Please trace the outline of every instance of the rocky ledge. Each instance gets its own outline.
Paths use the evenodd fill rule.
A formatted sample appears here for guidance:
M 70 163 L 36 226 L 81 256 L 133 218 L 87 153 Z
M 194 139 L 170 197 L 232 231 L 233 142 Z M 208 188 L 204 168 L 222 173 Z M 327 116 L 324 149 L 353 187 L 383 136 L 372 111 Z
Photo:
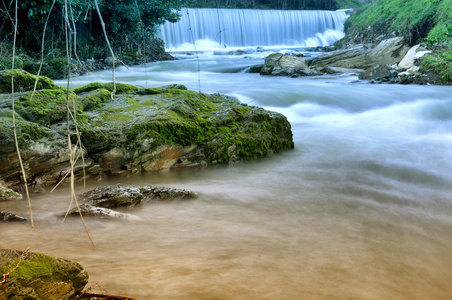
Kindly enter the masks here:
M 87 272 L 79 263 L 65 259 L 52 257 L 44 254 L 29 252 L 28 249 L 22 251 L 7 249 L 0 249 L 0 282 L 0 299 L 21 300 L 32 300 L 54 299 L 65 300 L 73 299 L 84 300 L 120 300 L 136 300 L 133 298 L 101 294 L 96 294 L 88 292 L 91 288 L 84 289 L 88 282 L 89 277 Z
M 78 293 L 80 293 L 88 282 L 88 274 L 84 268 L 79 264 L 65 259 L 51 257 L 43 254 L 28 252 L 28 250 L 23 252 L 15 250 L 4 249 L 0 249 L 0 274 L 3 274 L 0 283 L 0 299 L 28 299 L 32 300 L 47 299 L 71 299 Z
M 33 188 L 53 186 L 70 172 L 70 154 L 68 144 L 68 132 L 80 132 L 80 139 L 71 133 L 72 144 L 80 143 L 84 153 L 84 159 L 80 156 L 74 168 L 74 175 L 78 180 L 83 177 L 94 178 L 110 175 L 127 175 L 140 172 L 183 167 L 235 163 L 267 156 L 294 147 L 291 125 L 283 115 L 243 104 L 233 98 L 216 94 L 211 95 L 189 91 L 183 86 L 143 89 L 127 84 L 117 84 L 114 100 L 110 97 L 114 84 L 92 83 L 69 92 L 70 107 L 76 111 L 77 129 L 72 121 L 67 122 L 67 95 L 65 90 L 54 85 L 50 79 L 40 79 L 38 86 L 39 90 L 33 95 L 30 91 L 34 84 L 33 76 L 23 71 L 15 71 L 14 75 L 17 89 L 15 104 L 16 125 L 23 163 L 29 178 L 27 182 Z M 10 188 L 17 190 L 23 183 L 15 147 L 12 120 L 11 95 L 4 94 L 0 96 L 0 179 Z M 7 82 L 12 74 L 8 71 L 0 74 L 0 82 Z
M 352 73 L 358 75 L 360 80 L 368 80 L 372 83 L 381 83 L 381 82 L 406 84 L 407 83 L 417 83 L 424 84 L 437 82 L 437 78 L 420 72 L 420 62 L 423 57 L 431 53 L 419 45 L 409 47 L 406 41 L 401 37 L 395 37 L 380 41 L 377 45 L 352 45 L 345 49 L 331 51 L 316 57 L 308 59 L 296 55 L 276 53 L 267 56 L 263 65 L 255 66 L 251 67 L 250 72 L 260 73 L 262 75 L 285 76 L 294 77 L 330 74 Z

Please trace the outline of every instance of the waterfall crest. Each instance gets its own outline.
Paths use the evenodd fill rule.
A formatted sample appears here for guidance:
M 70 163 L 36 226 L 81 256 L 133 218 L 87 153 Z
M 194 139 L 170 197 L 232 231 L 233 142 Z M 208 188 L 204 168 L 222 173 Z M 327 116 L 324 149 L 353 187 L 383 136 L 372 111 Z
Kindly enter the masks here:
M 166 49 L 183 49 L 190 46 L 193 50 L 193 41 L 195 41 L 199 50 L 211 47 L 219 48 L 232 47 L 306 46 L 310 47 L 330 45 L 344 36 L 343 25 L 347 17 L 345 11 L 304 11 L 270 10 L 228 9 L 183 8 L 181 12 L 181 20 L 176 23 L 167 22 L 160 27 L 160 37 L 164 40 Z

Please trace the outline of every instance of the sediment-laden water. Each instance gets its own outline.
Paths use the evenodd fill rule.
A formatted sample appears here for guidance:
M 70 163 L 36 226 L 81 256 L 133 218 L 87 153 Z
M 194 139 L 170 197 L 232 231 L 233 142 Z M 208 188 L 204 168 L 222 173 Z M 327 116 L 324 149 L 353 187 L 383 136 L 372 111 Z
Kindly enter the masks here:
M 156 87 L 172 83 L 184 84 L 191 89 L 232 95 L 244 102 L 283 113 L 291 121 L 296 149 L 252 162 L 226 166 L 167 171 L 90 183 L 90 187 L 118 183 L 140 185 L 151 184 L 189 189 L 200 193 L 199 199 L 163 204 L 148 204 L 126 212 L 139 216 L 139 221 L 86 220 L 97 248 L 93 249 L 78 218 L 71 219 L 62 224 L 58 214 L 66 210 L 69 203 L 68 189 L 32 197 L 36 227 L 33 231 L 28 224 L 0 224 L 0 248 L 23 249 L 30 246 L 31 250 L 78 261 L 89 271 L 91 286 L 98 283 L 111 294 L 119 294 L 145 299 L 451 299 L 452 292 L 452 87 L 427 86 L 375 85 L 356 82 L 356 76 L 324 76 L 294 79 L 262 76 L 237 71 L 262 61 L 266 53 L 251 52 L 245 56 L 231 56 L 207 53 L 200 56 L 201 73 L 197 73 L 198 63 L 194 56 L 180 55 L 180 61 L 162 62 L 119 70 L 117 80 L 145 87 Z M 94 81 L 111 81 L 111 72 L 103 71 L 74 79 L 74 86 Z M 0 203 L 2 210 L 27 215 L 26 201 Z

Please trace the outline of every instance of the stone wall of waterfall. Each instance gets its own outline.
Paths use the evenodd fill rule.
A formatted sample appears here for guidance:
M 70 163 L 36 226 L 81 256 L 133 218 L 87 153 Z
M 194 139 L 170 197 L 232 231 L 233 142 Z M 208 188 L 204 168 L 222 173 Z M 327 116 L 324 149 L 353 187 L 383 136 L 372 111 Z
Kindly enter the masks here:
M 203 9 L 183 8 L 181 12 L 181 19 L 176 23 L 166 23 L 160 27 L 160 37 L 164 40 L 166 49 L 182 50 L 192 47 L 195 40 L 198 50 L 231 47 L 245 47 L 296 46 L 326 46 L 343 37 L 343 25 L 347 17 L 345 11 L 301 11 L 267 10 L 227 9 Z

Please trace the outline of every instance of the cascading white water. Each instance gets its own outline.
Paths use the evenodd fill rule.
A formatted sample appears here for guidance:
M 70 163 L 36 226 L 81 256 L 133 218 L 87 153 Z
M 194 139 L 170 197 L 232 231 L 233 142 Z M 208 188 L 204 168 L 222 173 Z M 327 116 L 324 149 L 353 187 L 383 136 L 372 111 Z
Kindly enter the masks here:
M 343 37 L 343 25 L 347 17 L 345 11 L 299 11 L 265 10 L 225 9 L 198 9 L 184 8 L 181 12 L 181 20 L 176 23 L 166 22 L 160 29 L 160 36 L 164 41 L 167 49 L 186 49 L 191 46 L 190 50 L 193 50 L 193 39 L 197 44 L 198 50 L 215 49 L 227 47 L 286 46 L 326 46 Z

